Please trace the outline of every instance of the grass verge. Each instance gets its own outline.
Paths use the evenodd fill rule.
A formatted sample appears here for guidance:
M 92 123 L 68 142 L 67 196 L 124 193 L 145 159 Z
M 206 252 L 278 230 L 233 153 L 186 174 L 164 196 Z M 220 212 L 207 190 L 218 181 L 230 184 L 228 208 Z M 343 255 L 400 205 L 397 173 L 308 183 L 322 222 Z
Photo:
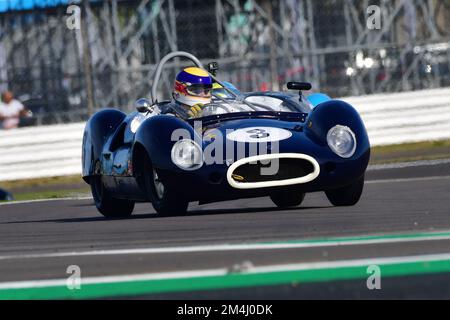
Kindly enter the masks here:
M 398 145 L 378 146 L 372 148 L 371 160 L 371 164 L 377 164 L 398 162 L 402 162 L 424 160 L 432 160 L 450 158 L 450 140 L 444 140 L 442 141 L 435 141 L 412 143 Z
M 66 185 L 77 185 L 81 186 L 86 185 L 82 179 L 80 175 L 74 175 L 72 176 L 54 177 L 31 179 L 25 180 L 7 181 L 1 182 L 1 186 L 5 189 L 16 190 L 32 188 L 37 188 L 53 186 Z
M 90 188 L 83 188 L 85 189 L 67 190 L 61 190 L 34 192 L 13 194 L 16 201 L 34 200 L 45 199 L 59 199 L 64 198 L 81 197 L 85 197 L 90 195 Z
M 13 193 L 15 200 L 20 201 L 29 200 L 50 199 L 54 199 L 72 197 L 81 197 L 90 195 L 90 188 L 82 179 L 80 175 L 75 175 L 73 176 L 55 177 L 12 181 L 0 182 L 1 187 Z

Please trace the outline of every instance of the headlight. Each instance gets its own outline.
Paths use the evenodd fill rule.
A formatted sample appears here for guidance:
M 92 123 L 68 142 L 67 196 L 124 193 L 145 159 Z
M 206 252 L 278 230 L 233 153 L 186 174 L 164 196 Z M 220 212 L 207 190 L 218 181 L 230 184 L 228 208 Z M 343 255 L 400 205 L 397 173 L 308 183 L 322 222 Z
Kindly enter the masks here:
M 203 162 L 202 150 L 198 144 L 192 140 L 188 139 L 182 139 L 184 140 L 177 141 L 172 148 L 171 153 L 171 158 L 174 164 L 180 168 L 184 170 L 194 170 L 199 168 L 202 166 Z
M 330 148 L 338 155 L 343 158 L 349 158 L 353 156 L 356 150 L 357 143 L 355 135 L 349 127 L 338 125 L 329 130 L 327 136 L 327 141 Z

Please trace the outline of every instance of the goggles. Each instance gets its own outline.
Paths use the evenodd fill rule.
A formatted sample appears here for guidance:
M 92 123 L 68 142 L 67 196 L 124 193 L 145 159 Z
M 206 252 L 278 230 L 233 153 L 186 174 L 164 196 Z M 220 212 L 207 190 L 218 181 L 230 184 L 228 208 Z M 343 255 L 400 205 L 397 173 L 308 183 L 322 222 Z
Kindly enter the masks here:
M 186 87 L 186 91 L 189 95 L 201 97 L 211 97 L 212 85 L 210 84 L 195 84 Z

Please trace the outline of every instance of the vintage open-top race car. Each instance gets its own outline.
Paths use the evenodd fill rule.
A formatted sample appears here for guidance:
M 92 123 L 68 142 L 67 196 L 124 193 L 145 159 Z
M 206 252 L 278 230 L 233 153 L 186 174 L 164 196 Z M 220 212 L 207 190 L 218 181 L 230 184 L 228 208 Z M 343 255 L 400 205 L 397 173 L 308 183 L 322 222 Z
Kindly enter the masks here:
M 0 188 L 0 201 L 13 201 L 14 199 L 13 195 L 9 192 L 5 190 Z
M 306 98 L 301 91 L 312 89 L 308 83 L 292 82 L 287 85 L 292 92 L 260 92 L 242 93 L 230 84 L 218 81 L 213 70 L 209 69 L 210 74 L 215 83 L 212 102 L 204 106 L 199 117 L 184 120 L 161 112 L 170 101 L 158 102 L 156 98 L 159 80 L 165 63 L 171 59 L 183 57 L 191 60 L 194 65 L 203 68 L 199 60 L 190 54 L 183 52 L 174 52 L 163 58 L 156 69 L 151 100 L 141 99 L 136 102 L 137 111 L 127 115 L 117 109 L 104 109 L 93 115 L 86 125 L 83 141 L 82 171 L 84 179 L 91 187 L 96 206 L 105 217 L 127 217 L 133 212 L 135 202 L 151 202 L 160 215 L 173 215 L 186 212 L 189 202 L 197 201 L 201 204 L 234 199 L 267 196 L 279 207 L 300 206 L 306 193 L 324 191 L 332 204 L 338 206 L 356 205 L 363 191 L 365 173 L 370 157 L 370 146 L 365 127 L 356 110 L 345 102 L 331 99 L 323 94 L 313 94 Z

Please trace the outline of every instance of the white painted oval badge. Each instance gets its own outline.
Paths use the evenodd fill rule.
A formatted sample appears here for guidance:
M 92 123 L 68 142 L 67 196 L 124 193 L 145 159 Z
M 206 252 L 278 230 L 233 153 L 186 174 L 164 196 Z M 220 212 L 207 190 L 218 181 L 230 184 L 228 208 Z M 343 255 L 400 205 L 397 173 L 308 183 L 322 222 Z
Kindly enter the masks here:
M 236 130 L 228 134 L 227 137 L 230 140 L 240 142 L 254 142 L 258 143 L 265 142 L 271 142 L 284 140 L 290 138 L 293 134 L 289 131 L 284 129 L 271 127 L 249 127 Z

